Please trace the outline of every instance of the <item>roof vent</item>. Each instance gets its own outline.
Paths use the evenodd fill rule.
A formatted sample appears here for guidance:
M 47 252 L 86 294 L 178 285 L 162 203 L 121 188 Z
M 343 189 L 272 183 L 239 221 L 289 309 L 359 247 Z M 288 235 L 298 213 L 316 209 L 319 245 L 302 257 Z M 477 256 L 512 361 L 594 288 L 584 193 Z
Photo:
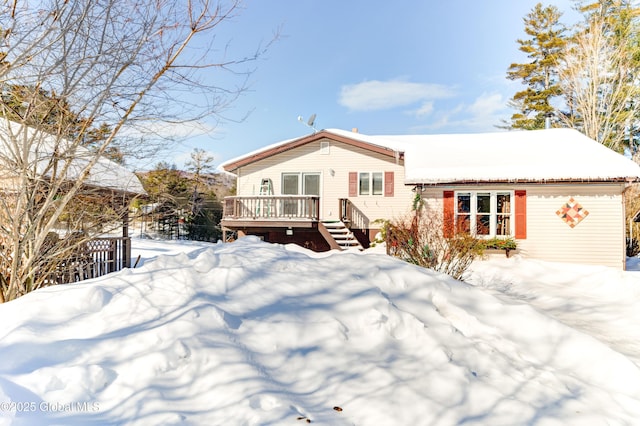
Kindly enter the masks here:
M 359 128 L 355 127 L 353 129 L 352 127 L 352 132 L 354 133 L 358 133 L 358 129 Z

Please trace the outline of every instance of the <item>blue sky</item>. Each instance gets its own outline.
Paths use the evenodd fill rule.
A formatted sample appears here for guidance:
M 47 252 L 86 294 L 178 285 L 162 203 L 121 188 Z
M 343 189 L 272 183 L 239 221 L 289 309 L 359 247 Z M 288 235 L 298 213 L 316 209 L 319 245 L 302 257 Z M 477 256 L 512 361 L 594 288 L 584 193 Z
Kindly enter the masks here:
M 366 134 L 462 133 L 496 131 L 501 120 L 509 118 L 512 112 L 507 106 L 508 99 L 522 86 L 506 79 L 506 71 L 511 63 L 527 61 L 518 49 L 517 38 L 525 38 L 523 17 L 533 9 L 537 1 L 521 0 L 451 0 L 446 2 L 433 0 L 396 2 L 364 0 L 334 0 L 262 1 L 247 1 L 241 14 L 228 23 L 215 42 L 228 44 L 232 55 L 250 54 L 261 44 L 266 44 L 278 30 L 281 36 L 255 64 L 249 88 L 224 114 L 235 121 L 250 113 L 242 122 L 224 121 L 208 132 L 194 131 L 163 158 L 180 166 L 196 146 L 213 154 L 217 164 L 272 143 L 305 135 L 313 131 L 296 119 L 301 115 L 305 121 L 315 113 L 317 130 L 328 128 L 357 129 Z M 576 19 L 572 0 L 555 0 L 551 3 L 564 13 L 563 21 L 569 23 Z M 229 76 L 213 73 L 206 78 L 216 79 L 215 84 L 236 84 Z M 203 123 L 206 128 L 214 123 Z

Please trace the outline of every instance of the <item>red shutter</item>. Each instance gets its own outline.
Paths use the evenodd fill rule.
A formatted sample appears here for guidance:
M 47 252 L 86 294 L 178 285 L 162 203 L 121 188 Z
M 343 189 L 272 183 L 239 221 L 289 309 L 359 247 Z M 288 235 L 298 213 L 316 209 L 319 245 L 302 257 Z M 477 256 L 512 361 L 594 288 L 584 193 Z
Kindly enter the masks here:
M 454 211 L 454 191 L 443 191 L 443 237 L 449 238 L 453 236 L 454 232 L 454 222 L 455 218 Z
M 390 172 L 385 172 L 384 175 L 384 196 L 387 197 L 393 197 L 394 195 L 394 172 L 392 171 Z
M 526 222 L 527 218 L 526 205 L 526 190 L 515 190 L 515 239 L 526 239 L 527 235 L 527 226 Z
M 358 176 L 357 172 L 349 172 L 349 197 L 356 197 L 357 195 L 358 181 Z

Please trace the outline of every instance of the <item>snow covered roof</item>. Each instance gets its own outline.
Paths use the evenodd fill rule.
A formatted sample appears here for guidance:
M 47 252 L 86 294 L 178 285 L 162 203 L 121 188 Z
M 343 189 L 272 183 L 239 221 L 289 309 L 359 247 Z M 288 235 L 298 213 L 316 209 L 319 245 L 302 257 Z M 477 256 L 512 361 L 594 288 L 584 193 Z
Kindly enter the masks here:
M 510 131 L 470 134 L 410 135 L 383 135 L 375 136 L 335 129 L 322 130 L 316 134 L 280 142 L 223 163 L 224 170 L 231 171 L 238 167 L 321 138 L 334 138 L 348 143 L 352 143 L 393 156 L 404 158 L 405 174 L 405 184 L 430 184 L 484 182 L 605 181 L 640 180 L 640 166 L 634 162 L 573 129 L 556 128 L 552 129 L 525 131 Z
M 45 176 L 49 174 L 46 170 L 50 157 L 56 152 L 63 158 L 68 157 L 72 159 L 66 178 L 70 181 L 76 180 L 95 155 L 95 154 L 85 147 L 81 146 L 75 146 L 69 142 L 33 128 L 23 126 L 16 123 L 0 120 L 0 157 L 7 158 L 7 163 L 12 164 L 11 158 L 19 154 L 15 150 L 21 143 L 22 138 L 28 142 L 24 145 L 30 149 L 29 155 L 30 161 L 37 161 L 37 171 Z M 89 175 L 85 181 L 86 185 L 144 195 L 145 191 L 137 176 L 126 168 L 102 156 L 92 168 Z M 13 139 L 13 143 L 6 142 Z
M 634 162 L 573 129 L 558 128 L 545 130 L 500 132 L 477 134 L 453 134 L 380 137 L 376 139 L 382 145 L 382 139 L 389 138 L 389 145 L 404 152 L 405 166 L 405 184 L 427 184 L 469 182 L 564 181 L 589 181 L 638 180 L 640 176 L 640 166 Z

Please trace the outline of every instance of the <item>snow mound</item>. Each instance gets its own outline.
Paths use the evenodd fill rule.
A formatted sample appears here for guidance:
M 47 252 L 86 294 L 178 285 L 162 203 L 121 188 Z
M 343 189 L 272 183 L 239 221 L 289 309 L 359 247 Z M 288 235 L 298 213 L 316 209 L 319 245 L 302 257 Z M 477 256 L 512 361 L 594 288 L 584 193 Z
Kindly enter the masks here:
M 229 244 L 204 245 L 166 246 L 150 240 L 135 241 L 151 254 L 154 245 L 166 254 L 145 258 L 141 267 L 78 284 L 45 289 L 0 307 L 0 321 L 7 325 L 0 341 L 0 397 L 1 419 L 14 424 L 140 424 L 220 424 L 249 425 L 314 423 L 331 425 L 574 424 L 630 424 L 640 416 L 640 371 L 634 363 L 597 339 L 523 303 L 510 303 L 488 291 L 378 254 L 344 253 L 313 253 L 297 247 L 267 244 L 252 237 Z

